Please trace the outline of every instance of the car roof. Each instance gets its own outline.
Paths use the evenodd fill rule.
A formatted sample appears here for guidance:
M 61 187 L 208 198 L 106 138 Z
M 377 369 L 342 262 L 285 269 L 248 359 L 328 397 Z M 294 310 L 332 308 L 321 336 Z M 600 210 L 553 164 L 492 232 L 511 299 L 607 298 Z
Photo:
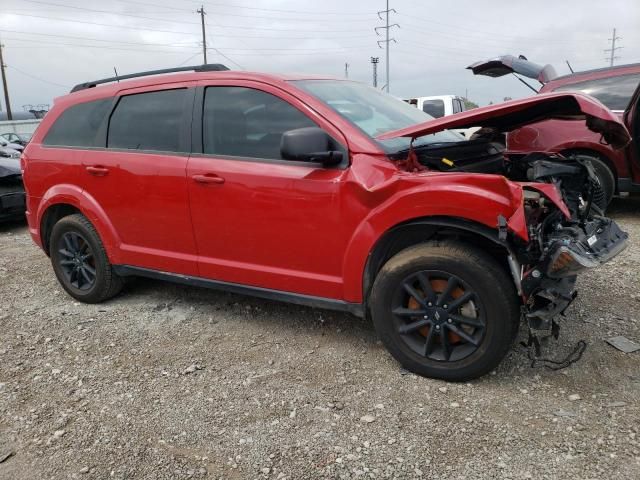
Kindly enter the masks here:
M 617 65 L 617 66 L 594 69 L 573 73 L 556 78 L 545 84 L 542 90 L 545 91 L 551 91 L 561 86 L 576 83 L 593 79 L 606 78 L 636 73 L 640 73 L 640 63 L 633 63 L 635 64 Z
M 281 74 L 228 70 L 226 71 L 210 71 L 164 74 L 149 76 L 117 82 L 113 82 L 79 90 L 55 99 L 56 103 L 61 102 L 78 103 L 99 98 L 105 98 L 116 95 L 121 90 L 157 86 L 169 83 L 175 83 L 208 80 L 221 80 L 254 81 L 272 84 L 283 84 L 288 81 L 303 80 L 348 80 L 325 75 L 297 74 Z

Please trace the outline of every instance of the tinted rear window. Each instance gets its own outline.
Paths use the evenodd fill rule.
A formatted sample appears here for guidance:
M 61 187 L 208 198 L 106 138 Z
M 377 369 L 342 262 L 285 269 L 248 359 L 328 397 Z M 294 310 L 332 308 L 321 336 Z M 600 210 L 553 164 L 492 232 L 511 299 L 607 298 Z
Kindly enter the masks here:
M 425 100 L 423 104 L 423 111 L 436 118 L 444 117 L 445 113 L 445 106 L 443 100 Z
M 75 105 L 68 108 L 62 113 L 50 128 L 43 141 L 44 145 L 87 147 L 104 146 L 102 145 L 96 145 L 96 138 L 98 130 L 109 110 L 112 100 L 108 98 Z
M 640 74 L 631 74 L 619 76 L 585 81 L 561 86 L 553 91 L 578 91 L 595 97 L 611 110 L 625 110 L 629 104 L 630 100 L 640 81 Z
M 187 89 L 174 89 L 122 96 L 110 119 L 107 146 L 113 148 L 181 152 L 188 152 L 188 146 L 181 142 L 183 128 L 188 128 L 188 124 L 184 121 L 185 103 L 187 99 Z

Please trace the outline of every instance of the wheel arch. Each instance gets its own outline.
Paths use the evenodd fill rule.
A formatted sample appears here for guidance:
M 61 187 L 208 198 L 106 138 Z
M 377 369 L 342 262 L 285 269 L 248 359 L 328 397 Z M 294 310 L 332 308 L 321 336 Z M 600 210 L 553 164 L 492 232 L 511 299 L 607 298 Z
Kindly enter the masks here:
M 43 249 L 47 255 L 50 255 L 49 242 L 54 225 L 61 219 L 69 215 L 77 213 L 82 213 L 80 209 L 76 206 L 68 203 L 57 203 L 49 206 L 44 212 L 40 221 L 39 231 Z
M 362 284 L 363 303 L 366 311 L 370 292 L 376 277 L 381 268 L 389 259 L 402 250 L 411 246 L 431 240 L 439 240 L 454 239 L 480 247 L 491 255 L 504 268 L 506 273 L 512 278 L 507 259 L 509 250 L 505 242 L 499 239 L 497 229 L 492 229 L 480 223 L 466 219 L 454 217 L 423 217 L 401 223 L 387 230 L 375 243 L 368 256 L 363 273 Z
M 38 232 L 44 251 L 49 255 L 48 241 L 54 224 L 63 217 L 74 213 L 79 213 L 85 216 L 94 226 L 103 243 L 109 259 L 113 263 L 117 263 L 118 249 L 120 241 L 114 228 L 104 211 L 96 201 L 79 187 L 72 185 L 57 185 L 45 193 L 39 205 L 37 213 L 37 220 Z
M 582 147 L 571 147 L 563 149 L 558 152 L 565 156 L 575 154 L 590 156 L 594 156 L 600 160 L 606 165 L 613 175 L 615 180 L 615 193 L 619 193 L 618 190 L 618 171 L 616 167 L 614 162 L 606 155 L 600 151 L 594 149 Z

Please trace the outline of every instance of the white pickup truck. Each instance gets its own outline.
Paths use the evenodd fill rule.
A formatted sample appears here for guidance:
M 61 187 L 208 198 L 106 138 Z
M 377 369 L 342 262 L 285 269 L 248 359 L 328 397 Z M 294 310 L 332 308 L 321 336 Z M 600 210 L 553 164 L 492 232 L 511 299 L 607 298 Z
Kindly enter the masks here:
M 464 100 L 462 97 L 454 95 L 442 95 L 438 96 L 430 96 L 410 98 L 404 101 L 408 103 L 436 118 L 447 116 L 465 111 L 466 110 Z M 454 130 L 468 138 L 479 128 L 473 127 L 471 128 Z

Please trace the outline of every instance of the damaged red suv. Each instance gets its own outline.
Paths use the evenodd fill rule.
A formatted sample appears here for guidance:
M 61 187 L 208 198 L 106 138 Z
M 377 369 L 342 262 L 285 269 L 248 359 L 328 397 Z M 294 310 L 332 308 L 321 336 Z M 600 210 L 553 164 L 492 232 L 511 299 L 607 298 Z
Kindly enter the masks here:
M 217 64 L 126 76 L 79 85 L 69 95 L 58 98 L 22 155 L 30 234 L 50 257 L 57 278 L 70 296 L 87 303 L 101 302 L 119 293 L 127 276 L 143 276 L 369 316 L 385 346 L 404 367 L 422 375 L 458 381 L 479 377 L 497 366 L 511 345 L 523 314 L 532 330 L 547 330 L 574 299 L 576 274 L 612 259 L 627 245 L 627 236 L 612 220 L 594 214 L 591 204 L 598 183 L 588 160 L 558 161 L 551 155 L 531 154 L 511 163 L 499 146 L 484 140 L 469 141 L 447 129 L 479 125 L 507 131 L 543 118 L 583 118 L 616 148 L 627 144 L 630 135 L 614 114 L 589 97 L 572 93 L 551 94 L 479 109 L 436 120 L 403 102 L 357 82 L 318 77 L 282 76 L 230 71 Z

